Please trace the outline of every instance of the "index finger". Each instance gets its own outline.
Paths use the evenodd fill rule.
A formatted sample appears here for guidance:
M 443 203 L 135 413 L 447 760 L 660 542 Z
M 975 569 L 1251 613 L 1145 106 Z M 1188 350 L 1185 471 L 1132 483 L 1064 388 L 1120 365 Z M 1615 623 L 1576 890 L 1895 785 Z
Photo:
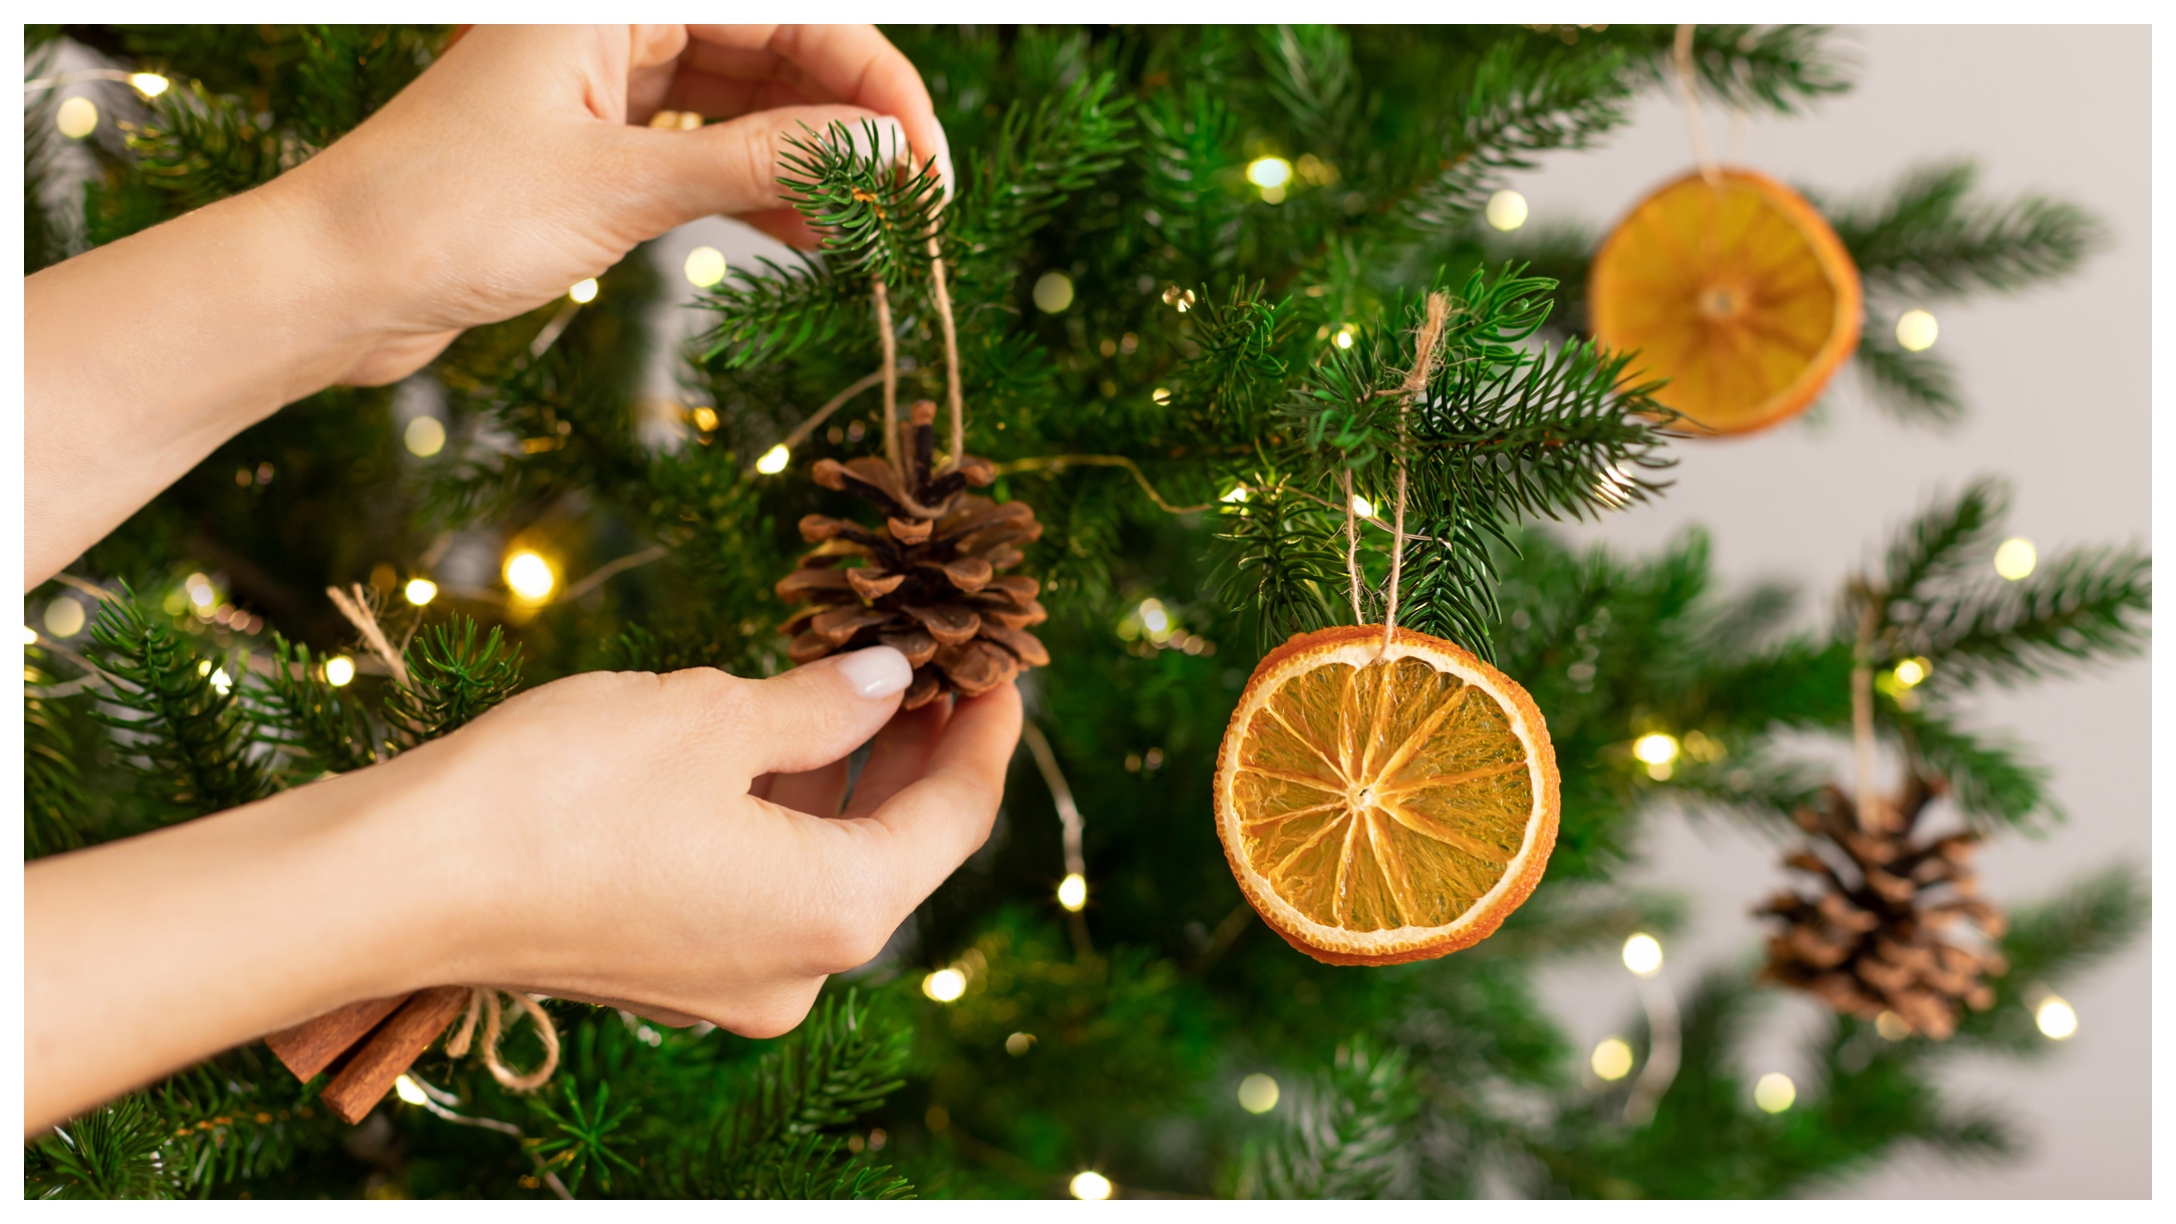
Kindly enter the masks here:
M 1022 707 L 1016 688 L 1008 683 L 978 698 L 957 703 L 921 778 L 901 789 L 867 817 L 833 822 L 854 834 L 855 847 L 865 858 L 865 878 L 892 898 L 895 914 L 909 913 L 986 841 L 1003 791 L 1007 767 L 1019 734 Z
M 738 50 L 768 50 L 792 64 L 809 81 L 837 101 L 870 109 L 900 119 L 917 160 L 935 157 L 948 199 L 953 191 L 953 170 L 947 141 L 927 89 L 916 67 L 872 25 L 689 25 L 688 32 L 695 41 Z

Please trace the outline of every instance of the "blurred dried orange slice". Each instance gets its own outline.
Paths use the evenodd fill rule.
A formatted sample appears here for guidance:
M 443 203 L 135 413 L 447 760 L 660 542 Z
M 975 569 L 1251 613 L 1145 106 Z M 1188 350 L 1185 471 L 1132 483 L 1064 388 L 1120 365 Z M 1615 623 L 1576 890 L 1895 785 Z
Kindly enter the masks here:
M 1235 876 L 1252 907 L 1295 947 L 1328 964 L 1383 965 L 1442 956 L 1487 938 L 1537 885 L 1556 839 L 1560 782 L 1543 717 L 1524 690 L 1500 672 L 1444 640 L 1401 628 L 1386 647 L 1381 626 L 1341 626 L 1295 637 L 1261 661 L 1243 695 L 1220 747 L 1215 796 L 1219 835 Z
M 1717 187 L 1696 173 L 1664 187 L 1642 202 L 1607 239 L 1590 267 L 1589 306 L 1593 336 L 1610 350 L 1639 352 L 1627 368 L 1627 381 L 1670 380 L 1654 398 L 1713 433 L 1741 433 L 1769 427 L 1807 408 L 1856 347 L 1861 329 L 1862 290 L 1855 266 L 1831 227 L 1808 202 L 1785 186 L 1753 171 L 1721 170 Z

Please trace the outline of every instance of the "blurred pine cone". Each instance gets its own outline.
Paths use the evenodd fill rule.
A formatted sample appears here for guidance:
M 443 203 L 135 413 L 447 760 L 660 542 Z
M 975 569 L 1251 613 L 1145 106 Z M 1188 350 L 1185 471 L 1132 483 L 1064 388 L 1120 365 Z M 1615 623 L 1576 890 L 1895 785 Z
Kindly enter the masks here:
M 787 654 L 798 665 L 838 652 L 882 644 L 898 648 L 916 668 L 902 708 L 914 709 L 947 692 L 974 697 L 1049 659 L 1043 644 L 1025 629 L 1047 618 L 1035 578 L 998 575 L 1025 557 L 1017 545 L 1038 539 L 1042 529 L 1029 505 L 1018 500 L 1000 504 L 964 491 L 991 484 L 996 474 L 989 461 L 968 455 L 944 471 L 933 471 L 935 403 L 921 401 L 900 428 L 909 480 L 905 480 L 883 459 L 820 460 L 811 475 L 826 488 L 853 492 L 876 506 L 886 517 L 882 530 L 811 513 L 798 524 L 805 540 L 819 545 L 774 590 L 783 601 L 806 603 L 780 627 L 793 636 Z
M 1921 813 L 1946 786 L 1914 772 L 1905 792 L 1895 804 L 1879 801 L 1865 815 L 1838 787 L 1827 787 L 1823 810 L 1801 809 L 1794 818 L 1816 840 L 1785 858 L 1785 865 L 1814 877 L 1815 893 L 1782 892 L 1756 911 L 1783 919 L 1784 931 L 1771 939 L 1763 978 L 1814 993 L 1838 1011 L 1883 1023 L 1943 1041 L 1955 1032 L 1960 1004 L 1981 1010 L 1993 1004 L 1993 993 L 1980 976 L 2006 972 L 2006 961 L 1990 946 L 1981 950 L 1951 942 L 1944 935 L 1961 921 L 1976 927 L 1990 944 L 2007 929 L 2002 911 L 1980 898 L 1968 861 L 1978 835 L 1966 832 L 1928 840 L 1915 833 Z

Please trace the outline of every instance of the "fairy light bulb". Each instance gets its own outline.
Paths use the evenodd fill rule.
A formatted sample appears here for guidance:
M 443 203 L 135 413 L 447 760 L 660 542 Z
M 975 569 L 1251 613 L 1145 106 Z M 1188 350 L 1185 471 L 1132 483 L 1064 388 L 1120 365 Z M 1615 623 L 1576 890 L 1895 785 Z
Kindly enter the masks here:
M 1628 1043 L 1617 1037 L 1609 1037 L 1597 1044 L 1590 1057 L 1590 1068 L 1598 1078 L 1612 1083 L 1623 1078 L 1631 1071 L 1634 1059 L 1632 1050 Z
M 1242 505 L 1247 502 L 1249 494 L 1247 486 L 1240 484 L 1225 492 L 1219 499 L 1221 503 Z
M 1087 884 L 1083 875 L 1079 873 L 1069 873 L 1063 880 L 1057 890 L 1056 896 L 1060 905 L 1069 912 L 1078 912 L 1084 908 L 1088 893 Z
M 27 625 L 23 627 L 23 635 L 22 640 L 24 645 L 33 645 L 37 643 L 38 639 L 38 634 L 35 629 Z
M 2073 1007 L 2064 999 L 2059 996 L 2049 995 L 2041 1001 L 2035 1011 L 2036 1024 L 2040 1032 L 2049 1039 L 2059 1041 L 2067 1040 L 2076 1034 L 2078 1027 L 2078 1017 Z
M 790 453 L 788 448 L 781 444 L 772 447 L 759 458 L 756 464 L 756 471 L 768 475 L 775 475 L 784 471 L 790 462 Z
M 1915 309 L 1904 312 L 1897 320 L 1895 333 L 1898 344 L 1907 351 L 1918 352 L 1923 351 L 1933 346 L 1938 338 L 1939 327 L 1934 315 L 1924 310 Z
M 214 669 L 209 676 L 209 681 L 216 692 L 223 696 L 229 695 L 233 685 L 232 679 L 223 667 Z
M 443 423 L 431 416 L 420 416 L 409 422 L 403 432 L 403 441 L 405 446 L 414 456 L 427 458 L 437 454 L 444 448 L 447 434 Z
M 1647 765 L 1661 765 L 1673 763 L 1680 754 L 1680 743 L 1674 736 L 1658 732 L 1642 735 L 1636 739 L 1633 746 L 1633 755 Z
M 326 662 L 324 668 L 326 681 L 334 687 L 344 687 L 352 681 L 355 675 L 355 666 L 352 659 L 344 655 L 331 657 Z
M 1754 1103 L 1763 1111 L 1772 1114 L 1781 1113 L 1791 1108 L 1796 1099 L 1796 1086 L 1790 1077 L 1780 1072 L 1770 1072 L 1760 1077 L 1754 1088 Z
M 170 87 L 171 82 L 163 75 L 147 72 L 140 72 L 131 75 L 128 79 L 134 88 L 147 99 L 158 97 Z
M 1072 279 L 1061 271 L 1052 270 L 1041 275 L 1033 285 L 1032 298 L 1037 308 L 1048 314 L 1056 314 L 1065 311 L 1075 299 L 1075 288 Z
M 1930 675 L 1931 667 L 1925 659 L 1911 658 L 1902 661 L 1895 667 L 1894 674 L 1897 684 L 1904 688 L 1912 688 L 1923 682 Z
M 567 295 L 576 304 L 585 304 L 591 302 L 598 296 L 599 286 L 596 278 L 586 278 L 572 286 Z
M 395 1080 L 395 1091 L 401 1101 L 411 1105 L 424 1105 L 428 1099 L 426 1095 L 410 1076 L 403 1074 Z
M 716 285 L 723 280 L 728 270 L 728 260 L 718 249 L 708 246 L 699 246 L 689 253 L 683 264 L 683 274 L 690 284 L 699 288 L 708 288 Z
M 505 563 L 504 576 L 509 588 L 524 602 L 541 603 L 549 598 L 556 584 L 556 577 L 549 563 L 536 551 L 524 549 L 511 554 Z
M 1249 163 L 1246 171 L 1248 180 L 1256 186 L 1265 190 L 1284 187 L 1291 181 L 1293 170 L 1292 163 L 1281 157 L 1265 156 Z
M 1237 1093 L 1238 1103 L 1247 1113 L 1259 1115 L 1269 1111 L 1275 1107 L 1280 1097 L 1280 1088 L 1274 1078 L 1264 1073 L 1252 1073 L 1243 1078 L 1239 1085 Z
M 1641 977 L 1651 977 L 1661 970 L 1663 963 L 1663 950 L 1658 940 L 1644 932 L 1637 932 L 1627 939 L 1622 950 L 1622 960 L 1628 970 Z
M 1363 518 L 1372 518 L 1376 511 L 1375 506 L 1368 499 L 1355 493 L 1351 500 L 1351 507 L 1354 513 Z
M 1524 196 L 1515 191 L 1506 189 L 1493 194 L 1486 205 L 1485 216 L 1490 225 L 1500 231 L 1510 231 L 1520 228 L 1529 217 L 1529 206 Z
M 433 600 L 438 592 L 438 586 L 429 579 L 419 577 L 410 580 L 405 586 L 404 595 L 408 602 L 419 607 L 427 605 Z
M 56 599 L 46 607 L 43 619 L 47 631 L 57 638 L 69 638 L 83 628 L 87 618 L 83 605 L 72 597 L 64 595 Z
M 1085 1170 L 1076 1174 L 1069 1183 L 1069 1191 L 1075 1199 L 1089 1201 L 1102 1201 L 1110 1198 L 1115 1188 L 1108 1178 L 1092 1170 Z
M 71 139 L 81 139 L 90 135 L 98 127 L 100 116 L 96 104 L 89 98 L 78 96 L 63 100 L 55 110 L 54 121 L 62 135 Z
M 2033 572 L 2037 564 L 2037 551 L 2031 539 L 2019 536 L 2007 539 L 1998 547 L 1994 559 L 1994 567 L 1999 576 L 2010 581 L 2022 580 Z
M 956 968 L 947 967 L 935 971 L 924 977 L 921 990 L 928 998 L 941 1003 L 951 1003 L 962 997 L 967 984 L 965 975 Z

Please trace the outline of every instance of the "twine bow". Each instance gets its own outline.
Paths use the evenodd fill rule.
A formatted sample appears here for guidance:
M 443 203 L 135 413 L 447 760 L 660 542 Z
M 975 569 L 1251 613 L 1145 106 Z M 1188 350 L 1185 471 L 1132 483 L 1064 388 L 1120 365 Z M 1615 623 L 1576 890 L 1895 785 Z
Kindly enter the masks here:
M 528 1073 L 516 1073 L 501 1060 L 499 1048 L 506 1026 L 502 1018 L 501 990 L 472 985 L 468 1007 L 454 1035 L 447 1041 L 446 1053 L 455 1059 L 468 1055 L 481 1016 L 483 1032 L 476 1052 L 499 1085 L 513 1092 L 530 1092 L 549 1080 L 556 1069 L 560 1055 L 560 1039 L 548 1015 L 533 997 L 519 992 L 505 992 L 528 1013 L 545 1048 L 544 1060 Z

